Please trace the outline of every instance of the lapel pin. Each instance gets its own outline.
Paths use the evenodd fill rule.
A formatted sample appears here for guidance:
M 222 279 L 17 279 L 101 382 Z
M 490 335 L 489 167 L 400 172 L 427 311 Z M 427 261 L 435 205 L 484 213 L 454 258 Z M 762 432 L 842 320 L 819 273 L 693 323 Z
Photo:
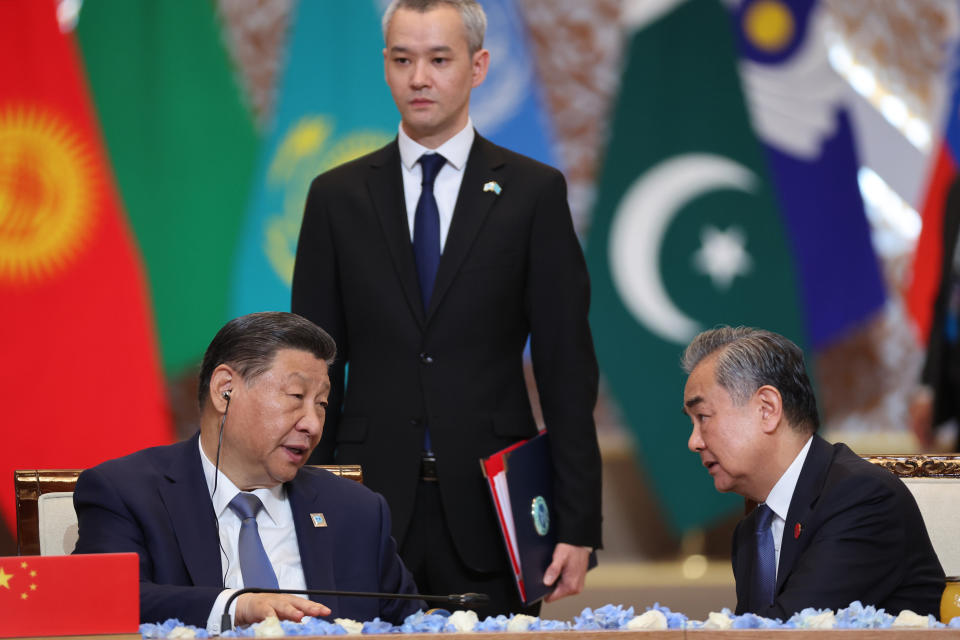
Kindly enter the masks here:
M 311 513 L 310 516 L 314 527 L 327 527 L 327 522 L 325 518 L 323 513 Z
M 502 190 L 500 185 L 495 181 L 487 181 L 483 186 L 483 192 L 494 192 L 498 196 Z
M 801 523 L 797 522 L 794 528 L 794 539 L 798 539 L 802 531 L 802 527 Z

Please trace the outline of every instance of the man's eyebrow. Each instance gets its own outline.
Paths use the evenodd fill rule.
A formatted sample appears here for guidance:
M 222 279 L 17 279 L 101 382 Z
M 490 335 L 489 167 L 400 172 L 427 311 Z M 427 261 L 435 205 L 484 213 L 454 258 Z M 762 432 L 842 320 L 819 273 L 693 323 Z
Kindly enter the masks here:
M 681 413 L 689 416 L 689 409 L 698 404 L 704 401 L 703 397 L 698 395 L 686 401 L 681 409 Z
M 434 53 L 448 53 L 453 51 L 453 48 L 447 45 L 436 45 L 428 49 L 429 52 Z M 395 45 L 390 48 L 390 53 L 408 53 L 412 50 L 410 48 L 402 45 Z

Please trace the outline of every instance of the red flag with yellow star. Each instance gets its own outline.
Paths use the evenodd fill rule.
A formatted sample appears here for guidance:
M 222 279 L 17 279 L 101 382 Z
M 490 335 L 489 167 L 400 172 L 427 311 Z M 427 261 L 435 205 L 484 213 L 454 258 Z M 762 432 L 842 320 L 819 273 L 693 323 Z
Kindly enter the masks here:
M 143 271 L 111 174 L 78 60 L 73 34 L 62 32 L 55 16 L 55 0 L 5 0 L 0 3 L 0 310 L 0 397 L 4 444 L 0 448 L 0 508 L 10 530 L 15 529 L 12 471 L 17 468 L 83 468 L 145 446 L 170 442 L 172 431 Z
M 139 625 L 139 596 L 138 555 L 133 553 L 67 556 L 32 556 L 0 557 L 0 637 L 136 633 Z M 0 6 L 10 2 L 4 0 Z

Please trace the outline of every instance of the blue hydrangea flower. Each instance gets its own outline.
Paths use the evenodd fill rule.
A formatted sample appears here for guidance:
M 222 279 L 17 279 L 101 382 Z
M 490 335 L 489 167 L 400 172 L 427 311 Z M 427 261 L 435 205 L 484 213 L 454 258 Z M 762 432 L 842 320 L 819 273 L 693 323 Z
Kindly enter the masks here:
M 421 611 L 410 615 L 405 619 L 403 624 L 399 627 L 399 631 L 405 633 L 439 633 L 445 631 L 453 631 L 454 627 L 448 624 L 447 617 L 439 614 L 428 614 Z
M 575 617 L 573 628 L 577 630 L 589 630 L 618 629 L 625 628 L 626 624 L 634 617 L 633 607 L 624 610 L 622 606 L 609 604 L 593 611 L 588 607 L 583 609 L 580 615 Z
M 742 615 L 733 617 L 731 628 L 736 629 L 772 629 L 781 627 L 782 623 L 780 619 L 771 619 L 762 617 L 752 613 L 747 613 Z
M 365 634 L 378 634 L 391 633 L 396 628 L 390 622 L 382 621 L 378 616 L 371 621 L 364 622 L 362 633 Z
M 662 612 L 667 619 L 668 629 L 682 629 L 686 627 L 688 622 L 688 617 L 681 613 L 671 611 L 668 607 L 660 605 L 659 602 L 655 602 L 652 607 L 648 607 L 648 610 L 652 609 Z
M 509 621 L 507 617 L 503 615 L 499 615 L 495 617 L 489 616 L 484 620 L 478 623 L 475 630 L 479 632 L 505 632 Z
M 857 629 L 890 628 L 895 617 L 886 613 L 884 609 L 878 609 L 872 605 L 865 606 L 859 601 L 854 601 L 846 608 L 836 612 L 836 629 Z

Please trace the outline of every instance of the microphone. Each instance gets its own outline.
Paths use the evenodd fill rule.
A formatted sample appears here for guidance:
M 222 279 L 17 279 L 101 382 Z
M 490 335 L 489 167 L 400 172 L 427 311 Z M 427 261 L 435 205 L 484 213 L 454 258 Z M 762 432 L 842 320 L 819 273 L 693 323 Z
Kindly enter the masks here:
M 489 604 L 490 600 L 489 595 L 482 593 L 473 593 L 453 594 L 445 596 L 433 595 L 386 593 L 306 589 L 302 590 L 249 587 L 236 590 L 226 601 L 221 621 L 221 632 L 233 628 L 232 621 L 229 611 L 231 605 L 236 598 L 246 593 L 301 594 L 327 596 L 377 598 L 382 599 L 398 599 L 421 600 L 428 602 L 436 602 L 466 606 L 476 606 Z

